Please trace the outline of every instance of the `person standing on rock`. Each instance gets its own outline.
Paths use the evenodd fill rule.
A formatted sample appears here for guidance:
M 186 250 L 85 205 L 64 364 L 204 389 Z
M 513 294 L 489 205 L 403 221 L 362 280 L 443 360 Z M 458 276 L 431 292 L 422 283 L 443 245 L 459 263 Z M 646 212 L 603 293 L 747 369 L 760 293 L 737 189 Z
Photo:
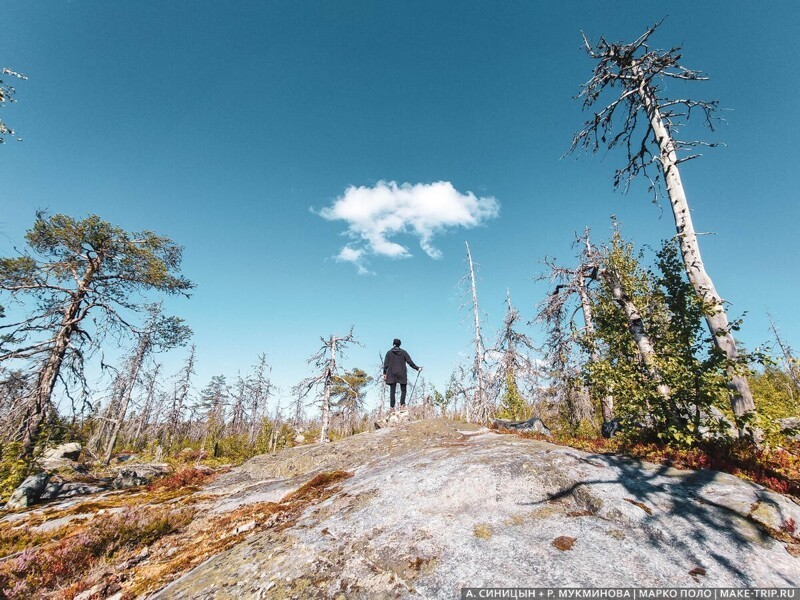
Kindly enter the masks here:
M 400 348 L 401 343 L 400 339 L 395 338 L 393 341 L 393 347 L 386 354 L 383 369 L 383 376 L 384 382 L 389 384 L 390 388 L 390 410 L 394 411 L 395 407 L 396 389 L 397 384 L 400 384 L 400 409 L 405 408 L 406 393 L 407 385 L 407 371 L 406 364 L 410 365 L 414 370 L 421 371 L 422 367 L 417 366 L 406 351 Z

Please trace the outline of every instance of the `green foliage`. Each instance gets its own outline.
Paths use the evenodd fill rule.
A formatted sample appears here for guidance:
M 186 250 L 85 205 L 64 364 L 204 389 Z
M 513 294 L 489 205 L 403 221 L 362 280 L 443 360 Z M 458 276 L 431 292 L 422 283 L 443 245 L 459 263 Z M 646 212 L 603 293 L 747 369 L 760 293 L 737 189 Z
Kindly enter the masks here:
M 446 394 L 444 395 L 435 388 L 433 388 L 432 401 L 434 405 L 438 408 L 443 416 L 445 415 L 448 408 L 453 398 L 452 394 Z
M 334 418 L 338 418 L 347 428 L 350 434 L 354 434 L 358 426 L 358 415 L 363 411 L 364 403 L 365 388 L 373 382 L 373 378 L 364 371 L 358 368 L 354 368 L 343 375 L 334 377 L 331 389 L 332 407 L 334 411 Z
M 506 378 L 504 387 L 497 416 L 502 419 L 515 420 L 523 420 L 527 418 L 529 413 L 528 405 L 525 399 L 519 391 L 513 370 L 509 370 L 506 374 Z
M 8 443 L 0 443 L 0 504 L 6 502 L 13 492 L 23 481 L 28 471 L 29 463 L 19 458 L 21 447 L 20 442 L 10 442 Z
M 26 237 L 31 252 L 20 257 L 0 259 L 0 289 L 25 302 L 26 317 L 17 323 L 6 326 L 7 333 L 0 341 L 0 350 L 5 360 L 22 362 L 40 375 L 35 390 L 36 401 L 27 404 L 26 409 L 19 417 L 26 431 L 21 452 L 31 457 L 45 416 L 51 407 L 51 398 L 56 381 L 73 381 L 86 384 L 83 370 L 87 356 L 96 349 L 109 331 L 134 332 L 129 316 L 146 308 L 141 293 L 151 291 L 187 295 L 194 285 L 178 273 L 183 249 L 167 238 L 148 231 L 129 233 L 102 220 L 96 214 L 80 220 L 61 214 L 50 216 L 40 212 Z M 153 332 L 152 345 L 169 346 L 184 341 L 189 331 L 177 318 L 162 318 Z M 53 369 L 44 368 L 48 364 L 58 366 Z
M 729 426 L 721 417 L 727 409 L 726 361 L 705 333 L 703 322 L 707 309 L 686 278 L 676 242 L 666 241 L 657 254 L 654 269 L 646 272 L 641 265 L 641 255 L 635 256 L 632 244 L 624 241 L 616 229 L 611 242 L 602 253 L 603 268 L 616 271 L 625 292 L 641 313 L 646 333 L 655 350 L 654 369 L 648 369 L 642 360 L 622 308 L 614 301 L 608 282 L 602 281 L 594 300 L 595 342 L 603 357 L 596 363 L 588 362 L 585 368 L 586 381 L 596 397 L 608 393 L 614 396 L 616 413 L 623 424 L 623 435 L 638 439 L 654 439 L 681 446 L 695 445 L 708 436 L 726 436 Z M 659 383 L 669 388 L 667 399 L 658 390 Z M 654 380 L 653 371 L 658 373 L 660 380 Z M 592 340 L 585 339 L 587 346 Z
M 758 412 L 761 417 L 760 423 L 769 441 L 775 443 L 780 443 L 784 441 L 784 437 L 775 421 L 779 419 L 800 416 L 800 387 L 785 370 L 772 366 L 767 366 L 763 371 L 750 377 L 750 385 Z

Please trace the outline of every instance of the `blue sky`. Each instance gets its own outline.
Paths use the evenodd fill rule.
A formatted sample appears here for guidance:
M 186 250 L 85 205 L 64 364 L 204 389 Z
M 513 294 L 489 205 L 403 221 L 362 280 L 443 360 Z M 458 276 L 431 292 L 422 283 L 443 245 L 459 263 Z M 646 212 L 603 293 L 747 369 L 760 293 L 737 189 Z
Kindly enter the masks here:
M 470 332 L 457 283 L 465 272 L 464 240 L 481 266 L 478 296 L 487 314 L 488 339 L 502 321 L 506 287 L 527 321 L 548 287 L 533 281 L 546 254 L 570 261 L 572 234 L 590 225 L 597 240 L 607 237 L 612 213 L 618 216 L 625 236 L 642 246 L 672 235 L 674 226 L 667 205 L 653 206 L 641 186 L 626 195 L 612 191 L 612 176 L 619 154 L 560 159 L 585 116 L 574 97 L 593 66 L 581 49 L 581 29 L 592 39 L 628 40 L 669 14 L 653 41 L 659 47 L 684 44 L 684 64 L 706 71 L 713 79 L 693 87 L 694 96 L 721 100 L 727 122 L 713 138 L 727 144 L 684 166 L 683 175 L 698 230 L 707 267 L 735 317 L 748 312 L 740 338 L 750 348 L 770 339 L 765 311 L 770 309 L 787 341 L 800 351 L 800 324 L 794 316 L 800 285 L 796 240 L 800 214 L 794 175 L 800 162 L 797 60 L 787 46 L 800 30 L 800 4 L 793 2 L 627 2 L 266 2 L 46 1 L 34 3 L 12 0 L 4 3 L 4 34 L 0 40 L 0 65 L 26 73 L 14 103 L 2 115 L 25 139 L 0 146 L 0 255 L 12 254 L 39 208 L 81 217 L 94 213 L 128 230 L 151 229 L 185 245 L 184 271 L 198 286 L 191 300 L 170 300 L 168 309 L 188 320 L 198 348 L 198 388 L 217 372 L 233 377 L 265 351 L 276 383 L 286 391 L 307 373 L 305 361 L 318 347 L 320 337 L 353 329 L 363 346 L 349 351 L 345 366 L 371 370 L 397 336 L 436 386 L 443 387 L 453 367 L 469 349 Z M 456 198 L 495 203 L 495 208 L 472 222 L 385 237 L 406 249 L 401 258 L 369 253 L 370 215 L 347 235 L 348 222 L 322 218 L 355 189 L 375 190 L 392 182 L 413 187 L 447 182 Z M 336 259 L 346 246 L 365 253 L 359 264 Z M 175 370 L 186 352 L 174 352 L 164 360 Z M 427 230 L 432 253 L 418 243 Z

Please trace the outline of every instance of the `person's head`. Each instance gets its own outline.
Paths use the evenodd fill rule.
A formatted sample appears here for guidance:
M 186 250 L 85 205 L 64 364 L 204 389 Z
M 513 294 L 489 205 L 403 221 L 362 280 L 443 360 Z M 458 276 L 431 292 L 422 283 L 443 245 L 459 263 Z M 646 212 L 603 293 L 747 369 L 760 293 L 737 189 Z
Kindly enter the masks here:
M 401 343 L 401 340 L 397 338 L 396 337 L 393 341 L 393 346 L 398 347 L 400 347 Z

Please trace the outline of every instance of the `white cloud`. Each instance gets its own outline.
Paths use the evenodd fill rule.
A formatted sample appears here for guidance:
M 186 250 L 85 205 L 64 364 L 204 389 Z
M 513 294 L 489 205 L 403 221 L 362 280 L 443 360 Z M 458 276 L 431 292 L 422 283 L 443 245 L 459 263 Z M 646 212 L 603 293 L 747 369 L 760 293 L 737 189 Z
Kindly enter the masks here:
M 317 214 L 328 220 L 344 220 L 348 225 L 346 232 L 354 241 L 344 246 L 336 257 L 339 262 L 351 262 L 357 265 L 360 273 L 365 272 L 364 261 L 370 255 L 403 258 L 412 256 L 407 247 L 389 239 L 396 234 L 410 234 L 418 237 L 421 248 L 432 258 L 441 258 L 441 253 L 432 243 L 434 236 L 450 228 L 460 227 L 469 228 L 475 227 L 499 215 L 499 203 L 494 197 L 477 197 L 471 192 L 461 193 L 449 182 L 444 181 L 427 184 L 414 184 L 379 181 L 374 187 L 348 187 L 342 196 L 336 199 L 331 206 L 321 209 Z
M 350 262 L 357 266 L 359 274 L 372 274 L 364 265 L 364 251 L 360 249 L 348 245 L 343 247 L 339 253 L 334 259 L 338 262 Z

